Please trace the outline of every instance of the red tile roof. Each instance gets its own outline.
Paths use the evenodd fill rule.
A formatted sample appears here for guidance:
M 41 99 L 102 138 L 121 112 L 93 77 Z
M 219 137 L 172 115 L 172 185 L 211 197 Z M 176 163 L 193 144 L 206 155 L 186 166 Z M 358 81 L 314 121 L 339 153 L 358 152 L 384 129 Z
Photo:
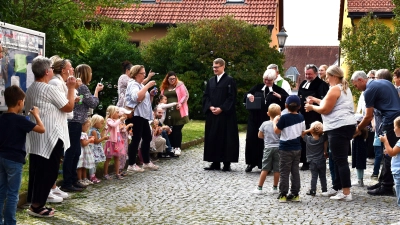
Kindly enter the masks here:
M 348 11 L 349 13 L 356 12 L 392 12 L 395 6 L 392 2 L 392 0 L 348 0 Z
M 121 9 L 115 8 L 101 8 L 97 11 L 103 15 L 115 19 L 131 23 L 144 23 L 153 22 L 157 24 L 172 24 L 188 22 L 194 22 L 206 18 L 211 19 L 215 19 L 225 15 L 232 15 L 237 19 L 246 21 L 251 24 L 256 25 L 274 25 L 276 20 L 278 0 L 245 0 L 245 3 L 229 3 L 225 0 L 184 0 L 175 2 L 162 0 L 156 0 L 156 3 L 142 3 L 138 6 L 134 5 L 130 7 Z
M 285 46 L 284 49 L 285 60 L 284 67 L 285 71 L 291 67 L 296 67 L 299 73 L 304 77 L 304 69 L 307 64 L 313 64 L 318 67 L 321 65 L 329 65 L 327 66 L 333 65 L 338 58 L 339 52 L 339 46 Z

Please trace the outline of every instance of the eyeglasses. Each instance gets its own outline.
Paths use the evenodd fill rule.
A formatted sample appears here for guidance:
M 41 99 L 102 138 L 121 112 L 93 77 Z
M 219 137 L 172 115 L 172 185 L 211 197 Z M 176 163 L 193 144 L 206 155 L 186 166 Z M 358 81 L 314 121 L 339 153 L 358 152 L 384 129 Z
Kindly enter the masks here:
M 139 72 L 138 74 L 146 75 L 145 74 L 147 73 L 143 72 Z
M 376 77 L 368 77 L 368 79 L 376 79 Z
M 171 81 L 176 80 L 176 78 L 169 78 L 167 79 Z
M 306 67 L 307 71 L 309 69 L 313 69 L 315 72 L 319 70 L 318 69 L 314 64 L 310 64 L 306 65 Z

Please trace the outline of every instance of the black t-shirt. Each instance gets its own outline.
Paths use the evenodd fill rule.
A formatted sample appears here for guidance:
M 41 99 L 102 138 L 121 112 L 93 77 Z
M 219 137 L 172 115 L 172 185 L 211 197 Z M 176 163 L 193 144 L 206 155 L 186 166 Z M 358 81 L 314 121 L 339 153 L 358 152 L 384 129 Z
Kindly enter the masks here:
M 2 158 L 20 163 L 25 163 L 26 149 L 25 150 L 26 138 L 26 134 L 33 130 L 36 124 L 30 121 L 23 116 L 12 113 L 3 113 L 0 117 L 0 157 Z

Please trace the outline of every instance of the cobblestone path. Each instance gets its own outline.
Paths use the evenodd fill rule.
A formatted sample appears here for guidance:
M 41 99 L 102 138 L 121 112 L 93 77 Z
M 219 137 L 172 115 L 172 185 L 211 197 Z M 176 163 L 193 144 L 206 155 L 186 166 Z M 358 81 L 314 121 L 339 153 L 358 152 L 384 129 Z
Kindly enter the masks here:
M 399 208 L 395 205 L 395 197 L 377 197 L 369 196 L 366 192 L 366 188 L 354 187 L 352 191 L 355 200 L 351 202 L 341 202 L 329 200 L 329 198 L 320 196 L 318 192 L 316 197 L 304 195 L 310 186 L 310 171 L 300 171 L 301 181 L 301 202 L 278 203 L 276 194 L 267 193 L 263 195 L 255 195 L 250 193 L 257 186 L 260 170 L 255 170 L 251 173 L 245 173 L 244 152 L 245 134 L 241 132 L 240 137 L 241 149 L 240 162 L 232 165 L 233 172 L 211 171 L 204 171 L 203 168 L 209 164 L 202 161 L 203 146 L 198 146 L 184 151 L 179 159 L 161 160 L 155 164 L 160 165 L 160 170 L 131 175 L 122 180 L 103 181 L 97 185 L 88 187 L 86 191 L 72 196 L 60 204 L 51 205 L 57 209 L 55 217 L 51 218 L 36 218 L 28 216 L 25 210 L 18 210 L 18 224 L 55 224 L 59 225 L 88 224 L 255 224 L 388 224 L 400 222 Z M 364 182 L 368 185 L 376 183 L 369 179 L 372 172 L 372 165 L 367 165 Z M 268 176 L 263 190 L 269 190 L 272 185 L 272 176 Z M 356 182 L 356 172 L 352 169 L 352 180 Z M 332 183 L 327 172 L 328 184 Z

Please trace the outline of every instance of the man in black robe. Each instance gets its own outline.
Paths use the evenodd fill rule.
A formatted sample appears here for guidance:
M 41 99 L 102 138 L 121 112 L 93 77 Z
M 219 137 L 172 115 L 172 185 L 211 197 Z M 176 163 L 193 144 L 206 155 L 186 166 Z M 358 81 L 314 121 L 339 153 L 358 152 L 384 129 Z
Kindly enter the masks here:
M 223 162 L 224 166 L 222 171 L 231 171 L 230 164 L 232 162 L 238 162 L 239 154 L 239 139 L 235 105 L 236 103 L 237 89 L 235 80 L 230 76 L 224 72 L 225 62 L 222 58 L 216 58 L 213 63 L 213 71 L 215 76 L 208 80 L 205 92 L 203 96 L 203 111 L 206 117 L 205 126 L 204 155 L 203 161 L 213 162 L 209 167 L 203 168 L 206 170 L 220 170 L 220 163 Z
M 305 79 L 299 86 L 298 95 L 301 100 L 301 105 L 300 112 L 304 117 L 305 121 L 306 129 L 309 129 L 312 122 L 318 121 L 322 122 L 322 118 L 320 114 L 314 111 L 306 112 L 304 108 L 305 103 L 308 96 L 312 96 L 320 99 L 324 98 L 329 89 L 329 85 L 324 81 L 318 77 L 318 68 L 314 64 L 306 65 Z M 301 138 L 301 143 L 302 147 L 301 152 L 301 160 L 299 161 L 303 163 L 301 170 L 309 170 L 309 164 L 306 158 L 306 144 Z

